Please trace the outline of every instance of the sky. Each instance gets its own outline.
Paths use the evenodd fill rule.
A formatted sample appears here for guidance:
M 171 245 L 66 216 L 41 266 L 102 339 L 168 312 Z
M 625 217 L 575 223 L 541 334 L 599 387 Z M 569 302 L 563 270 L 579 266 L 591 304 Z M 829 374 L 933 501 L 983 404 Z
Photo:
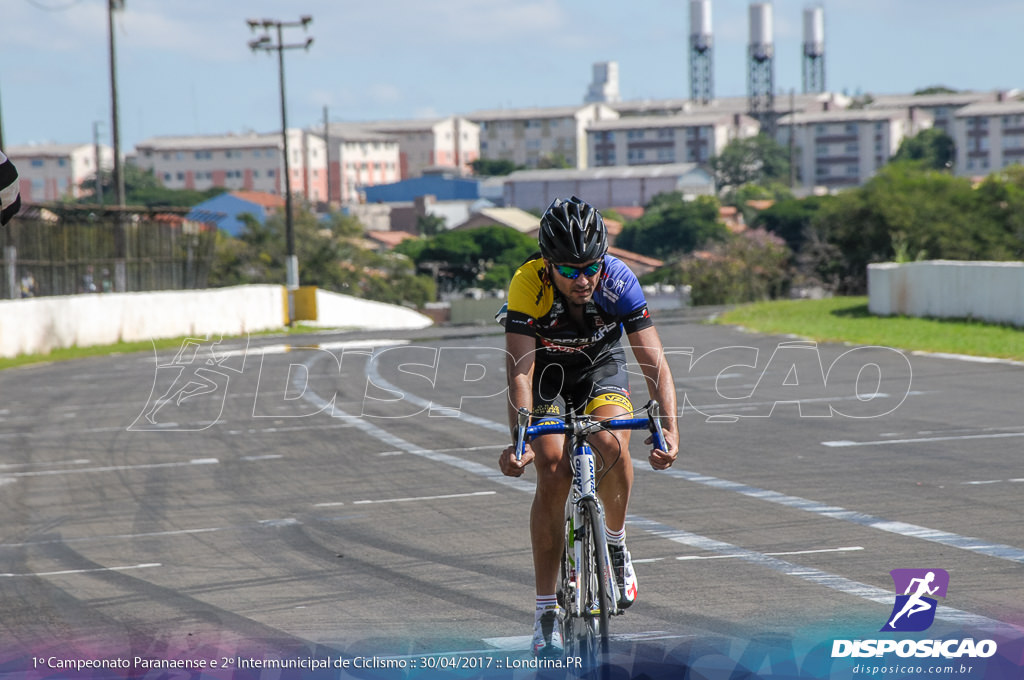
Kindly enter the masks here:
M 596 62 L 618 62 L 623 100 L 688 98 L 689 0 L 234 0 L 127 0 L 115 23 L 121 145 L 125 151 L 151 136 L 280 131 L 281 117 L 276 55 L 251 52 L 248 18 L 290 21 L 312 15 L 308 30 L 285 29 L 286 44 L 315 40 L 310 48 L 285 51 L 288 127 L 321 125 L 325 106 L 331 122 L 440 117 L 488 109 L 582 104 Z M 1024 60 L 1020 51 L 1024 4 L 1019 0 L 774 0 L 775 87 L 780 94 L 801 90 L 802 11 L 813 4 L 825 8 L 825 83 L 830 91 L 897 95 L 937 84 L 965 91 L 1024 88 Z M 112 143 L 106 0 L 0 0 L 0 124 L 6 146 L 34 143 L 92 143 L 95 122 L 103 144 Z M 746 96 L 749 0 L 711 0 L 715 96 Z

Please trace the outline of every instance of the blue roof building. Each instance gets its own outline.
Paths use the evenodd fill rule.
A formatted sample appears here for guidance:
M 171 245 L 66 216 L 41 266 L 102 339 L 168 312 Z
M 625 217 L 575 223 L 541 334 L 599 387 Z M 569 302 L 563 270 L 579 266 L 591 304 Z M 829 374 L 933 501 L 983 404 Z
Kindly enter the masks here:
M 461 177 L 449 174 L 424 174 L 424 175 L 390 184 L 370 186 L 364 188 L 367 203 L 384 203 L 411 202 L 421 196 L 432 195 L 439 201 L 476 200 L 480 195 L 478 179 Z
M 187 219 L 206 222 L 215 221 L 218 228 L 237 238 L 245 228 L 245 223 L 238 217 L 245 212 L 252 215 L 260 224 L 264 224 L 268 216 L 284 207 L 285 201 L 283 197 L 268 193 L 251 191 L 236 191 L 222 194 L 207 200 L 193 207 L 192 211 L 187 215 Z

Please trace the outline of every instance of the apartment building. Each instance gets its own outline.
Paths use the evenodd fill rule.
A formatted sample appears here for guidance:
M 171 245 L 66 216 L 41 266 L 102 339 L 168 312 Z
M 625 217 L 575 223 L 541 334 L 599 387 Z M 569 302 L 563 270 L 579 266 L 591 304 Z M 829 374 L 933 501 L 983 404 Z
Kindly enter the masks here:
M 504 179 L 503 200 L 505 206 L 530 211 L 542 211 L 557 197 L 576 195 L 600 208 L 624 206 L 646 206 L 658 193 L 681 192 L 687 201 L 701 195 L 715 195 L 714 179 L 707 170 L 692 162 L 632 167 L 619 166 L 603 168 L 575 169 L 544 169 L 515 171 Z
M 720 152 L 731 140 L 755 136 L 761 131 L 758 121 L 748 115 L 737 113 L 703 113 L 671 116 L 633 116 L 591 123 L 586 130 L 588 155 L 591 167 L 601 167 L 685 163 L 706 163 Z
M 399 121 L 380 121 L 365 124 L 367 129 L 393 137 L 399 143 L 400 165 L 400 179 L 405 180 L 423 175 L 425 170 L 439 167 L 456 169 L 459 174 L 472 174 L 471 164 L 480 157 L 480 127 L 466 118 L 453 116 L 448 118 Z
M 955 143 L 957 156 L 954 170 L 957 175 L 972 177 L 983 176 L 1011 165 L 1024 163 L 1024 100 L 1004 100 L 995 102 L 971 104 L 958 110 L 954 117 L 952 137 Z
M 934 127 L 953 137 L 953 126 L 956 113 L 965 106 L 978 103 L 994 103 L 1002 96 L 999 92 L 962 92 L 913 95 L 875 95 L 866 108 L 878 110 L 888 109 L 924 111 L 932 116 Z
M 108 171 L 113 167 L 113 152 L 110 146 L 86 144 L 42 144 L 15 146 L 3 150 L 19 170 L 19 190 L 24 203 L 56 201 L 65 198 L 79 199 L 86 194 L 81 187 L 82 183 L 95 177 L 98 163 L 101 169 Z
M 328 160 L 331 179 L 330 201 L 345 204 L 363 202 L 365 187 L 396 182 L 401 179 L 400 143 L 396 137 L 376 131 L 365 124 L 347 123 L 329 123 L 328 128 Z
M 793 134 L 798 182 L 806 187 L 825 187 L 829 189 L 842 189 L 862 184 L 872 177 L 895 153 L 904 138 L 913 136 L 932 125 L 931 115 L 922 111 L 901 109 L 885 110 L 852 109 L 817 113 L 800 113 L 782 116 L 778 122 L 777 141 L 784 146 L 788 145 Z
M 160 182 L 167 188 L 203 190 L 218 187 L 234 190 L 259 191 L 283 195 L 285 190 L 284 173 L 284 141 L 278 132 L 213 135 L 154 137 L 136 145 L 135 163 L 141 168 L 152 171 Z M 327 192 L 326 162 L 328 158 L 323 138 L 299 129 L 288 129 L 290 183 L 292 194 L 314 202 L 324 200 Z
M 719 97 L 706 104 L 682 98 L 632 100 L 615 102 L 609 104 L 621 117 L 662 115 L 667 116 L 690 114 L 699 115 L 703 114 L 748 113 L 750 109 L 750 100 L 746 97 Z M 781 94 L 775 99 L 776 110 L 780 115 L 793 112 L 808 113 L 846 109 L 852 101 L 848 96 L 839 93 L 827 92 L 825 93 L 794 93 L 792 96 Z
M 580 106 L 509 109 L 505 110 L 478 111 L 465 116 L 479 126 L 481 159 L 506 160 L 527 168 L 538 168 L 543 160 L 563 156 L 570 166 L 580 169 L 587 168 L 590 164 L 587 153 L 586 128 L 594 122 L 618 118 L 619 114 L 607 104 L 593 103 Z

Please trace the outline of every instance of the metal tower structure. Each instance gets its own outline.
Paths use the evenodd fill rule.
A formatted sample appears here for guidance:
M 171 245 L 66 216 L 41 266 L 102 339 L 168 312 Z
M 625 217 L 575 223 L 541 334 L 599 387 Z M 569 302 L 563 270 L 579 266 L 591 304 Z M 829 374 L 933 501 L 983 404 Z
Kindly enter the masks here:
M 803 15 L 803 33 L 804 37 L 803 48 L 802 76 L 803 93 L 825 93 L 824 46 L 824 9 L 820 6 L 805 8 Z
M 750 30 L 750 40 L 748 50 L 748 99 L 750 115 L 759 121 L 763 132 L 773 137 L 775 132 L 774 71 L 774 54 L 772 16 L 772 4 L 765 2 L 751 3 L 749 8 Z
M 689 55 L 690 77 L 690 100 L 695 103 L 709 104 L 714 97 L 713 78 L 713 41 L 711 27 L 711 0 L 690 0 L 690 50 Z

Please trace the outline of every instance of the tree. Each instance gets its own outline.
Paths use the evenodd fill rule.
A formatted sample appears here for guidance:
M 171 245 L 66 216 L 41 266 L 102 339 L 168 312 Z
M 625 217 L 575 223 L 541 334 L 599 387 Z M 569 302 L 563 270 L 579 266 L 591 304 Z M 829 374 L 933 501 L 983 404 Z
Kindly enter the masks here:
M 154 207 L 191 207 L 228 191 L 223 187 L 216 187 L 204 190 L 176 189 L 164 188 L 151 170 L 144 170 L 133 164 L 123 164 L 125 184 L 125 200 L 127 205 Z M 112 205 L 115 201 L 115 191 L 112 173 L 107 171 L 100 171 L 99 176 L 100 184 L 102 188 L 105 205 Z M 89 194 L 75 202 L 83 204 L 98 204 L 99 196 L 96 192 L 96 175 L 82 183 L 82 187 Z
M 759 212 L 749 224 L 751 227 L 762 228 L 782 238 L 790 249 L 796 252 L 801 249 L 808 237 L 808 232 L 815 216 L 821 208 L 831 197 L 810 196 L 804 199 L 797 199 L 790 196 Z
M 975 213 L 975 195 L 969 180 L 933 170 L 925 170 L 915 163 L 889 163 L 863 187 L 842 193 L 823 204 L 812 220 L 812 241 L 820 246 L 820 260 L 810 260 L 806 263 L 825 281 L 841 293 L 860 294 L 866 290 L 867 264 L 892 260 L 898 244 L 909 260 L 921 257 L 952 259 L 982 259 L 986 250 L 981 233 L 988 229 Z
M 418 216 L 416 224 L 418 233 L 422 236 L 432 236 L 436 235 L 445 229 L 446 225 L 444 218 L 436 215 L 428 214 Z
M 395 250 L 411 258 L 421 270 L 428 268 L 436 272 L 443 290 L 453 291 L 471 287 L 478 287 L 488 290 L 502 289 L 506 288 L 515 270 L 537 250 L 537 240 L 509 227 L 494 225 L 463 230 L 445 231 L 427 239 L 410 239 L 397 246 Z
M 731 304 L 782 297 L 788 292 L 792 279 L 789 265 L 791 252 L 782 239 L 763 230 L 757 229 L 729 236 L 726 240 L 709 243 L 707 248 L 686 256 L 678 263 L 666 267 L 667 271 L 658 271 L 657 278 L 662 282 L 689 285 L 692 303 L 696 305 Z
M 920 89 L 913 92 L 913 96 L 929 95 L 936 94 L 953 94 L 957 92 L 957 90 L 941 85 L 936 85 Z
M 658 194 L 646 207 L 644 216 L 624 226 L 616 241 L 616 246 L 642 254 L 664 259 L 678 254 L 691 252 L 699 245 L 709 241 L 723 241 L 729 232 L 719 219 L 719 201 L 713 197 L 701 196 L 692 201 L 685 201 L 680 192 Z
M 538 161 L 537 166 L 538 169 L 565 169 L 573 167 L 567 159 L 564 153 L 560 152 L 556 152 L 541 157 Z
M 892 158 L 890 162 L 911 161 L 919 161 L 927 168 L 938 170 L 947 170 L 951 168 L 955 160 L 956 152 L 954 140 L 942 130 L 935 128 L 929 128 L 912 137 L 903 139 L 896 153 Z
M 790 165 L 788 151 L 767 135 L 760 134 L 756 136 L 732 140 L 723 148 L 721 153 L 710 160 L 710 166 L 719 190 L 731 187 L 737 187 L 750 183 L 765 184 L 771 182 L 788 182 Z
M 413 262 L 407 257 L 393 253 L 381 254 L 361 247 L 359 238 L 364 230 L 358 219 L 336 213 L 326 224 L 303 207 L 295 210 L 293 222 L 301 282 L 328 290 L 385 302 L 420 306 L 436 297 L 436 289 L 430 277 L 416 275 Z M 219 233 L 209 280 L 213 286 L 249 283 L 283 283 L 285 276 L 285 227 L 283 214 L 277 213 L 261 224 L 252 215 L 239 216 L 246 225 L 238 239 Z
M 487 159 L 481 158 L 471 162 L 474 174 L 482 176 L 504 176 L 522 168 L 522 166 L 517 166 L 513 161 L 502 159 Z

